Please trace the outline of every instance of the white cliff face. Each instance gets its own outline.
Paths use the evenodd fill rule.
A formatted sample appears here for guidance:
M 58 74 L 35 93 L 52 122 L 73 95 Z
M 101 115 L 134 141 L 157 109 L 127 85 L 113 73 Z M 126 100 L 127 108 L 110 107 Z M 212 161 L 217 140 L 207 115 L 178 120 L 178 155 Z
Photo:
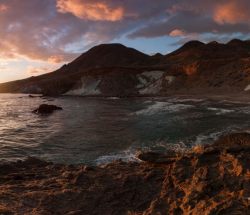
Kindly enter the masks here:
M 42 89 L 40 87 L 33 85 L 29 86 L 28 86 L 22 89 L 22 93 L 30 93 L 28 92 L 42 93 Z
M 146 71 L 144 72 L 136 75 L 138 82 L 137 86 L 135 86 L 136 88 L 135 93 L 139 92 L 140 95 L 155 95 L 160 93 L 163 87 L 166 82 L 170 85 L 171 84 L 175 81 L 175 76 L 164 76 L 165 72 L 163 71 Z M 89 76 L 85 76 L 77 83 L 75 87 L 63 95 L 82 96 L 93 96 L 102 95 L 102 93 L 99 88 L 100 83 L 102 79 L 101 77 L 98 78 Z M 108 83 L 106 84 L 112 84 L 112 82 Z
M 139 91 L 140 94 L 145 95 L 151 94 L 155 94 L 159 93 L 162 87 L 162 79 L 161 81 L 160 79 L 156 81 L 151 84 L 140 90 Z
M 168 84 L 172 84 L 175 80 L 175 76 L 165 76 L 165 80 L 169 81 L 168 82 Z
M 100 95 L 101 93 L 98 87 L 101 80 L 96 79 L 92 78 L 85 77 L 81 79 L 81 82 L 80 87 L 76 88 L 71 90 L 64 94 L 66 95 L 83 96 L 89 96 Z
M 246 87 L 244 90 L 245 91 L 249 91 L 250 89 L 250 84 L 247 86 Z
M 138 75 L 137 76 L 138 79 L 140 83 L 137 85 L 137 89 L 139 89 L 139 93 L 143 95 L 148 94 L 156 94 L 160 92 L 162 85 L 162 79 L 164 72 L 165 71 L 146 71 L 148 72 L 144 72 Z
M 151 79 L 152 80 L 157 80 L 161 78 L 163 76 L 164 72 L 165 71 L 148 71 L 141 74 Z

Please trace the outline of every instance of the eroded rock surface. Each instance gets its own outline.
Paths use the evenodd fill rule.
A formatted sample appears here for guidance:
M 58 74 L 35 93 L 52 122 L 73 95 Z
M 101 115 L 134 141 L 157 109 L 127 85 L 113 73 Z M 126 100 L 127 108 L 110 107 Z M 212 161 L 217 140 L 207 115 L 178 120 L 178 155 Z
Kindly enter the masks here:
M 91 167 L 80 165 L 62 165 L 50 163 L 31 158 L 25 161 L 0 165 L 0 214 L 102 214 L 135 214 L 139 215 L 170 214 L 250 214 L 250 134 L 234 134 L 222 138 L 211 146 L 197 147 L 183 154 L 160 155 L 154 153 L 140 154 L 139 158 L 145 161 L 138 163 L 115 162 L 105 166 Z

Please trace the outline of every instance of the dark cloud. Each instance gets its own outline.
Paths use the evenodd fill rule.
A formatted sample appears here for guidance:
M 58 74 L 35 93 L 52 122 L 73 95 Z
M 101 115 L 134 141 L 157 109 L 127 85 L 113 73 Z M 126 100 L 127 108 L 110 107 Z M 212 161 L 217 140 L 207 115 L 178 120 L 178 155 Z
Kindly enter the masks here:
M 0 0 L 0 24 L 1 28 L 0 35 L 0 57 L 12 58 L 23 57 L 55 63 L 62 61 L 68 61 L 77 56 L 80 52 L 89 47 L 96 44 L 110 41 L 126 35 L 131 39 L 142 37 L 149 38 L 166 36 L 178 37 L 181 41 L 196 37 L 204 37 L 208 38 L 208 34 L 212 34 L 210 37 L 229 38 L 239 32 L 240 37 L 245 37 L 248 33 L 250 29 L 250 0 L 206 0 L 202 1 L 198 0 L 158 0 L 154 1 L 150 0 L 46 0 Z
M 232 24 L 228 23 L 224 24 L 220 24 L 214 21 L 212 17 L 206 16 L 189 11 L 182 11 L 175 14 L 168 19 L 164 21 L 156 23 L 151 23 L 142 28 L 139 29 L 129 35 L 130 38 L 145 37 L 156 37 L 170 35 L 171 37 L 171 32 L 178 30 L 186 33 L 187 34 L 192 34 L 215 33 L 219 34 L 240 32 L 241 33 L 248 33 L 250 29 L 250 25 L 247 23 L 240 23 Z M 181 36 L 180 34 L 175 36 Z

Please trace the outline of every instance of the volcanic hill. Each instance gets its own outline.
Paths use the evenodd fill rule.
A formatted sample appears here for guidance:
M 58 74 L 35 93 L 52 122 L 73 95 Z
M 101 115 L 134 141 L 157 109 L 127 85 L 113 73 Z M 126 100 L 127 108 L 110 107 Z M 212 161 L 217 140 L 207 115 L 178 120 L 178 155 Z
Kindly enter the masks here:
M 250 91 L 250 41 L 243 41 L 235 39 L 226 44 L 222 44 L 214 41 L 206 44 L 198 41 L 190 41 L 177 50 L 169 54 L 165 55 L 158 54 L 150 56 L 133 49 L 120 44 L 103 44 L 92 48 L 70 63 L 53 72 L 35 77 L 31 77 L 26 79 L 0 84 L 0 93 L 36 93 L 48 95 L 69 95 L 92 96 L 116 96 L 120 97 L 139 96 L 159 96 L 181 94 L 222 94 L 239 93 L 248 94 Z

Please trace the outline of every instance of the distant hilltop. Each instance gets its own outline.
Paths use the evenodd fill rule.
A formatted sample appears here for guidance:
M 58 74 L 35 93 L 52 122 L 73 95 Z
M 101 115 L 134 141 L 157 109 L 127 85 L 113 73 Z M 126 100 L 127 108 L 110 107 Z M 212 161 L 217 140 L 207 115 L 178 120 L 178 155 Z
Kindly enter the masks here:
M 0 93 L 36 93 L 48 95 L 69 95 L 92 96 L 117 96 L 121 97 L 138 96 L 160 96 L 180 94 L 203 94 L 208 93 L 217 94 L 243 93 L 245 94 L 250 93 L 250 40 L 244 41 L 235 39 L 225 44 L 214 41 L 206 44 L 199 41 L 190 41 L 172 53 L 165 55 L 158 54 L 151 56 L 120 44 L 104 44 L 96 46 L 86 52 L 70 63 L 53 72 L 47 74 L 16 81 L 0 84 Z

